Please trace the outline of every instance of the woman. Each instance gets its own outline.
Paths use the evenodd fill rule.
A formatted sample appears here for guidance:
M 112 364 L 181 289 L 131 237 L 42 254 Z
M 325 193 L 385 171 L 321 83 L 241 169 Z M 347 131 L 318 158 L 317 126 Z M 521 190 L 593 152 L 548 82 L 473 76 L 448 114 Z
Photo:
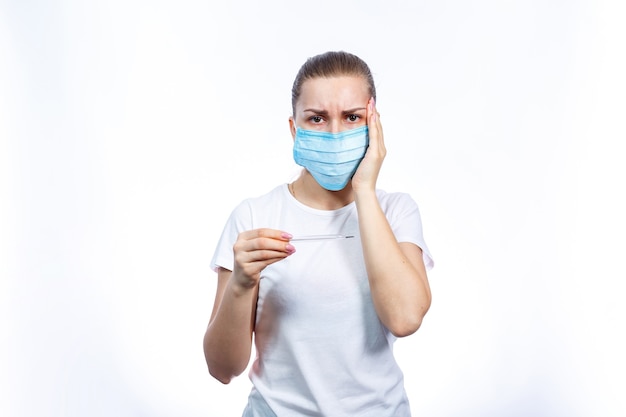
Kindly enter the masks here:
M 298 73 L 292 89 L 293 114 L 288 120 L 294 143 L 294 160 L 305 169 L 293 183 L 280 185 L 265 195 L 243 201 L 232 213 L 225 227 L 212 261 L 212 268 L 218 272 L 218 282 L 212 315 L 204 338 L 204 351 L 210 374 L 225 384 L 246 369 L 251 355 L 253 333 L 257 355 L 250 373 L 253 388 L 243 416 L 411 416 L 403 384 L 403 376 L 393 356 L 392 345 L 395 338 L 410 335 L 418 329 L 432 301 L 426 271 L 433 264 L 424 241 L 418 207 L 408 194 L 386 192 L 376 189 L 376 181 L 386 153 L 381 123 L 375 104 L 375 85 L 367 64 L 354 55 L 344 52 L 327 52 L 307 60 Z

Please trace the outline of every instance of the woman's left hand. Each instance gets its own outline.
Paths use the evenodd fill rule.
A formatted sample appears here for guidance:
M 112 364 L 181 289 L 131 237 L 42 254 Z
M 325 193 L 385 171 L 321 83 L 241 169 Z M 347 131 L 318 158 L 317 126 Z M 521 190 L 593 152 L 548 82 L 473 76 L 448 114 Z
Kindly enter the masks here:
M 367 107 L 367 120 L 369 136 L 369 146 L 364 157 L 359 166 L 352 179 L 352 186 L 354 191 L 365 190 L 375 191 L 376 187 L 376 183 L 384 159 L 386 155 L 386 150 L 384 145 L 383 132 L 379 114 L 376 109 L 374 98 L 370 98 Z

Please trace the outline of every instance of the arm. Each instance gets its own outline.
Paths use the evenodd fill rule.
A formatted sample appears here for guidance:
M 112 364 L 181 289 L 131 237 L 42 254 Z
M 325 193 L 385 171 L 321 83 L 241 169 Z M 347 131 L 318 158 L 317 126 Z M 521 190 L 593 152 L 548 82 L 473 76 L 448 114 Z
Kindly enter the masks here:
M 234 246 L 234 267 L 232 272 L 222 268 L 218 272 L 218 284 L 212 314 L 205 334 L 203 343 L 205 358 L 210 374 L 221 382 L 226 384 L 245 370 L 250 358 L 259 282 L 262 270 L 267 266 L 292 254 L 295 250 L 288 242 L 290 235 L 276 230 L 266 229 L 258 229 L 241 233 Z
M 250 358 L 252 342 L 252 334 L 254 323 L 257 289 L 240 289 L 231 281 L 232 272 L 222 268 L 218 272 L 218 282 L 212 314 L 204 339 L 204 349 L 205 357 L 210 374 L 224 384 L 229 383 L 231 379 L 244 371 Z
M 398 243 L 378 202 L 375 193 L 369 194 L 356 194 L 357 209 L 359 214 L 359 223 L 364 256 L 373 302 L 378 315 L 383 324 L 397 337 L 407 336 L 418 330 L 431 302 L 431 295 L 421 250 L 417 245 L 410 243 Z
M 381 321 L 395 336 L 402 337 L 414 333 L 420 326 L 423 318 L 430 306 L 431 294 L 421 249 L 412 243 L 398 243 L 380 205 L 376 195 L 376 181 L 386 153 L 380 120 L 372 99 L 368 105 L 368 123 L 370 139 L 369 148 L 352 181 L 356 205 L 359 217 L 359 225 L 366 267 L 374 306 Z

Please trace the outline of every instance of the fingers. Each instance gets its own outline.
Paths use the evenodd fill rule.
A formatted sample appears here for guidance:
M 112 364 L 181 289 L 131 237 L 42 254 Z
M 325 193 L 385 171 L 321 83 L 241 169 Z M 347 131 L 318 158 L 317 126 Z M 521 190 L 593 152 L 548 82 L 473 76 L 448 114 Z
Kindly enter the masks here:
M 262 261 L 262 260 L 276 257 L 281 258 L 293 253 L 295 249 L 289 242 L 292 236 L 288 233 L 272 229 L 254 229 L 256 230 L 247 231 L 240 234 L 234 246 L 235 254 L 239 253 L 244 255 L 245 260 L 250 261 Z
M 375 149 L 380 148 L 384 151 L 384 142 L 383 138 L 382 125 L 380 119 L 380 114 L 376 107 L 375 99 L 371 97 L 368 103 L 368 126 L 370 141 L 370 146 L 374 146 Z
M 384 146 L 382 127 L 380 120 L 379 114 L 375 106 L 375 101 L 373 97 L 367 102 L 367 116 L 369 140 L 369 145 L 364 157 L 352 179 L 352 187 L 357 193 L 361 191 L 371 192 L 375 190 L 378 176 L 384 159 L 386 155 L 386 150 Z
M 257 238 L 267 238 L 280 240 L 287 241 L 293 237 L 289 233 L 274 229 L 264 228 L 259 229 L 250 230 L 242 232 L 239 236 L 239 239 L 251 240 Z
M 279 230 L 264 228 L 266 229 L 258 229 L 242 232 L 233 246 L 235 265 L 234 264 L 236 278 L 240 284 L 246 287 L 250 287 L 257 284 L 262 270 L 266 267 L 289 256 L 295 252 L 295 248 L 288 242 L 292 237 L 290 234 Z

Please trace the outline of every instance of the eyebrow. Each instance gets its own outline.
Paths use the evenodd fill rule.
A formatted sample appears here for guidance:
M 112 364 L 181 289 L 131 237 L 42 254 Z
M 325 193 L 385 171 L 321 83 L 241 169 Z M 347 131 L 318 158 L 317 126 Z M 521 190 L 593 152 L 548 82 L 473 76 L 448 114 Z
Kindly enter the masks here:
M 327 111 L 318 109 L 308 108 L 310 109 L 304 109 L 303 112 L 311 112 L 316 114 L 327 115 L 328 113 Z
M 303 112 L 310 112 L 323 115 L 327 115 L 329 111 L 319 109 L 309 108 L 308 109 L 304 109 Z M 354 113 L 358 111 L 361 111 L 366 110 L 366 107 L 356 107 L 358 108 L 349 109 L 342 111 L 343 114 L 347 114 Z

